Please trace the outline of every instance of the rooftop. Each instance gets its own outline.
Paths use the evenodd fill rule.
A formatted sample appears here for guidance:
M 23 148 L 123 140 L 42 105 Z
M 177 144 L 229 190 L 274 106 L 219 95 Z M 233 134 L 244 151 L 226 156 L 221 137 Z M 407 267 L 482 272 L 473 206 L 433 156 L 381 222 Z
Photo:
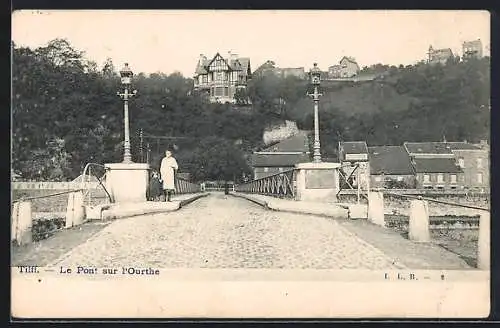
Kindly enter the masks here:
M 370 173 L 376 175 L 382 174 L 393 175 L 412 175 L 414 170 L 407 152 L 402 146 L 375 146 L 373 147 L 369 147 L 370 165 Z
M 482 44 L 481 40 L 479 38 L 478 40 L 466 41 L 462 44 L 465 46 L 481 46 Z
M 451 148 L 446 146 L 446 144 L 442 142 L 405 142 L 404 145 L 410 155 L 413 154 L 448 154 L 452 155 Z
M 363 154 L 368 153 L 368 148 L 366 142 L 362 141 L 350 141 L 346 142 L 341 142 L 341 146 L 343 149 L 344 153 L 354 154 L 353 153 L 359 154 Z
M 455 160 L 451 158 L 434 158 L 430 159 L 414 159 L 415 171 L 418 173 L 460 173 L 462 172 L 459 166 L 457 166 Z
M 355 58 L 349 56 L 345 56 L 339 61 L 342 62 L 345 58 L 348 62 L 349 61 L 352 63 L 358 64 L 357 63 L 355 59 Z
M 306 154 L 278 154 L 280 153 L 274 154 L 257 154 L 253 153 L 252 156 L 252 167 L 276 167 L 293 166 L 298 163 L 306 162 L 310 162 L 310 157 Z
M 446 142 L 448 143 L 443 143 L 445 146 L 450 147 L 451 150 L 480 150 L 481 148 L 480 146 L 464 142 Z
M 208 67 L 213 60 L 219 55 L 224 59 L 231 70 L 236 71 L 240 71 L 240 74 L 245 76 L 245 75 L 249 74 L 250 64 L 250 58 L 246 57 L 239 57 L 235 56 L 230 58 L 225 58 L 218 52 L 212 59 L 208 60 L 205 55 L 200 55 L 200 58 L 197 64 L 195 71 L 195 75 L 204 74 L 208 74 Z

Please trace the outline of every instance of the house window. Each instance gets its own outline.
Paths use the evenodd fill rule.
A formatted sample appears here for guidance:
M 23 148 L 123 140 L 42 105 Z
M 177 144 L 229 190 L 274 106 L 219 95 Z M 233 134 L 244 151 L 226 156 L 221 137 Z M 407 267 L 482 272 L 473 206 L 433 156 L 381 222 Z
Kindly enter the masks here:
M 229 92 L 229 88 L 227 87 L 225 87 L 224 90 L 224 96 L 227 97 L 228 97 Z
M 266 174 L 269 170 L 269 168 L 268 167 L 264 167 L 264 172 L 266 172 Z
M 482 158 L 477 158 L 477 168 L 480 169 L 481 169 L 483 165 L 482 164 Z
M 450 183 L 455 184 L 457 183 L 457 176 L 455 174 L 451 174 L 450 177 Z
M 202 83 L 208 83 L 208 75 L 203 75 L 202 78 Z
M 482 173 L 478 173 L 477 176 L 477 182 L 480 184 L 484 183 L 483 182 L 483 175 Z
M 215 87 L 215 95 L 216 97 L 220 97 L 223 96 L 224 88 L 222 87 Z
M 458 164 L 461 168 L 465 168 L 465 165 L 464 158 L 459 158 L 458 160 Z
M 426 183 L 430 183 L 430 175 L 426 174 L 424 174 L 423 177 L 423 182 Z
M 444 181 L 444 179 L 443 174 L 438 174 L 437 177 L 437 183 L 443 183 Z

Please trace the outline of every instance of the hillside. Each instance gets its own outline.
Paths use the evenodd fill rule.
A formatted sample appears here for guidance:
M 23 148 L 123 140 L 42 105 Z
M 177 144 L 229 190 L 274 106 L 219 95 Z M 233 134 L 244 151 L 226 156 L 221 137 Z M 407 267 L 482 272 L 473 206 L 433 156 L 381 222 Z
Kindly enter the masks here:
M 123 154 L 123 101 L 115 95 L 121 89 L 119 76 L 110 59 L 100 69 L 64 40 L 54 40 L 46 46 L 34 49 L 13 46 L 12 85 L 12 168 L 25 178 L 41 180 L 65 180 L 77 177 L 87 162 L 110 163 L 121 161 Z M 308 88 L 307 82 L 293 77 L 281 78 L 274 76 L 254 77 L 238 100 L 245 102 L 249 97 L 252 105 L 243 107 L 209 103 L 206 98 L 193 91 L 193 81 L 177 73 L 168 75 L 160 73 L 146 75 L 139 72 L 133 80 L 133 86 L 139 92 L 129 103 L 132 156 L 135 161 L 143 161 L 146 151 L 140 151 L 139 130 L 144 132 L 143 148 L 149 145 L 149 158 L 152 165 L 157 166 L 165 148 L 174 146 L 176 156 L 183 172 L 189 172 L 197 179 L 232 178 L 250 170 L 244 159 L 255 150 L 290 133 L 285 120 L 296 122 L 296 129 L 313 131 L 313 101 L 305 95 Z M 385 72 L 382 80 L 358 82 L 323 82 L 320 106 L 320 124 L 321 146 L 324 157 L 335 157 L 338 140 L 366 140 L 370 145 L 399 144 L 405 141 L 435 141 L 444 138 L 453 141 L 489 139 L 490 113 L 490 58 L 465 62 L 450 62 L 443 66 L 419 65 L 392 67 Z M 278 127 L 275 131 L 266 131 L 272 126 Z
M 324 94 L 320 99 L 320 131 L 324 156 L 335 157 L 336 150 L 334 146 L 341 140 L 365 140 L 371 145 L 401 144 L 405 141 L 434 141 L 444 139 L 458 141 L 466 140 L 476 142 L 482 139 L 489 139 L 490 130 L 490 64 L 489 57 L 464 61 L 451 61 L 444 65 L 430 65 L 422 63 L 412 66 L 391 66 L 384 72 L 379 72 L 379 78 L 372 81 L 356 82 L 341 82 L 323 81 L 319 91 Z M 307 88 L 312 89 L 303 81 L 283 80 L 279 81 L 274 78 L 252 80 L 254 85 L 250 87 L 250 93 L 255 104 L 270 111 L 279 112 L 288 119 L 296 121 L 299 129 L 313 130 L 313 100 L 305 95 Z M 284 106 L 277 106 L 273 99 L 282 98 Z
M 404 94 L 399 94 L 392 85 L 384 83 L 380 81 L 369 81 L 360 83 L 344 82 L 325 82 L 330 85 L 321 87 L 323 95 L 320 98 L 320 112 L 339 112 L 349 116 L 358 114 L 375 113 L 380 111 L 393 112 L 404 111 L 408 110 L 411 102 L 418 102 L 418 99 Z M 291 120 L 303 121 L 313 108 L 313 103 L 310 97 L 304 96 L 292 107 L 287 112 Z

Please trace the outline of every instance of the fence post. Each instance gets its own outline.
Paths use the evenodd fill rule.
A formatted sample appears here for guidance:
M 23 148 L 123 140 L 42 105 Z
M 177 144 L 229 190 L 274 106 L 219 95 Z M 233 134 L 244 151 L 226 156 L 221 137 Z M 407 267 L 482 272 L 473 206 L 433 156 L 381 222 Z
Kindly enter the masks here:
M 478 244 L 477 267 L 482 270 L 490 270 L 490 212 L 486 211 L 482 211 L 480 215 L 479 231 Z
M 418 242 L 430 242 L 429 217 L 428 202 L 421 200 L 411 200 L 410 212 L 409 225 L 409 233 L 408 235 L 410 240 Z
M 17 242 L 18 245 L 23 245 L 32 243 L 32 217 L 31 202 L 21 202 L 23 201 L 14 203 L 14 206 L 12 216 L 12 227 L 14 238 Z
M 18 223 L 19 217 L 18 219 L 19 213 L 19 202 L 14 202 L 13 205 L 11 216 L 11 242 L 15 240 L 16 240 L 17 236 L 16 237 L 18 227 Z
M 68 203 L 66 213 L 66 222 L 65 227 L 68 228 L 81 224 L 85 218 L 85 209 L 83 201 L 83 194 L 80 190 L 76 192 L 69 193 L 68 199 Z
M 385 226 L 384 209 L 384 199 L 383 192 L 379 191 L 368 191 L 368 219 L 373 223 L 381 226 Z

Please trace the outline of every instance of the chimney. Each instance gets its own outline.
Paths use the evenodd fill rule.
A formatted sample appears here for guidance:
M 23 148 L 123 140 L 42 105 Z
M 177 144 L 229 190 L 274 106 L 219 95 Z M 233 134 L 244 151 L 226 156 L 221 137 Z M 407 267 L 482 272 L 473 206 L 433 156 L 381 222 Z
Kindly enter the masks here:
M 228 55 L 227 59 L 230 60 L 236 60 L 238 56 L 236 53 L 232 53 L 231 51 L 228 51 Z

